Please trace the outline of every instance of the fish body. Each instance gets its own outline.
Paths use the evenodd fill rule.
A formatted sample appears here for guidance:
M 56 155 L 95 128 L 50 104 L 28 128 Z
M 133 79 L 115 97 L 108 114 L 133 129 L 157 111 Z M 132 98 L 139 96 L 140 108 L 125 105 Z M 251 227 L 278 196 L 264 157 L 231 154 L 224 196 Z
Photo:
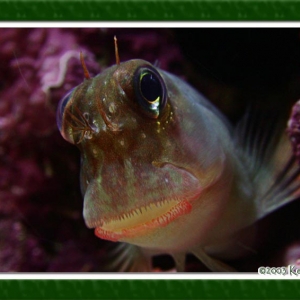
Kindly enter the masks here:
M 235 237 L 240 230 L 254 223 L 264 215 L 295 198 L 289 190 L 284 195 L 272 188 L 278 173 L 272 158 L 265 160 L 252 152 L 248 153 L 251 148 L 238 137 L 244 129 L 234 130 L 224 116 L 202 95 L 181 79 L 152 65 L 146 61 L 137 59 L 114 65 L 93 78 L 86 79 L 61 100 L 57 113 L 57 123 L 62 136 L 68 141 L 78 146 L 81 153 L 81 188 L 84 199 L 83 215 L 87 226 L 95 229 L 95 234 L 103 239 L 122 243 L 122 251 L 131 259 L 149 266 L 149 258 L 146 253 L 168 253 L 174 256 L 179 270 L 183 270 L 185 253 L 193 253 L 214 271 L 231 270 L 219 261 L 212 258 L 208 254 L 221 256 L 236 243 Z M 282 175 L 279 184 L 291 174 L 295 165 L 291 164 Z M 142 270 L 133 261 L 131 270 Z M 274 195 L 278 196 L 274 204 Z

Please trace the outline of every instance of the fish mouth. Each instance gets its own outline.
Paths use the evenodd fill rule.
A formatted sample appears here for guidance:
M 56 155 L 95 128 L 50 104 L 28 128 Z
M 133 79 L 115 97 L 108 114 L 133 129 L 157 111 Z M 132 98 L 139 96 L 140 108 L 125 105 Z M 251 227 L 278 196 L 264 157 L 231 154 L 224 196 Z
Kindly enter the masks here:
M 168 194 L 168 196 L 162 197 L 155 196 L 147 203 L 140 204 L 126 209 L 125 212 L 120 212 L 110 216 L 104 216 L 103 218 L 87 219 L 90 226 L 95 228 L 95 235 L 102 239 L 113 241 L 128 241 L 128 240 L 142 237 L 150 233 L 159 228 L 165 227 L 182 216 L 190 213 L 192 209 L 192 202 L 200 197 L 200 195 L 204 192 L 205 188 L 199 181 L 197 177 L 188 170 L 177 166 L 171 163 L 156 163 L 156 176 L 168 179 L 166 183 L 159 185 L 162 189 L 162 194 Z
M 186 199 L 170 199 L 154 203 L 132 210 L 129 212 L 109 220 L 102 221 L 100 226 L 95 228 L 95 235 L 100 238 L 112 241 L 118 241 L 143 235 L 146 232 L 153 229 L 166 226 L 181 216 L 189 213 L 192 209 L 191 200 L 198 198 L 200 191 Z

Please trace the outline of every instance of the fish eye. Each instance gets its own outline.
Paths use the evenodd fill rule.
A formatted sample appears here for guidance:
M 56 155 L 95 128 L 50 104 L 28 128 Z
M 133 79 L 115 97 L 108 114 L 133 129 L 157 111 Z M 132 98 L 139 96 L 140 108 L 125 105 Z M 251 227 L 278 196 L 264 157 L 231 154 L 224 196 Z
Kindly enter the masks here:
M 71 98 L 72 93 L 74 89 L 73 89 L 69 91 L 60 101 L 57 108 L 56 119 L 58 128 L 61 132 L 62 126 L 62 125 L 64 113 L 65 108 L 67 104 Z
M 156 70 L 149 67 L 142 67 L 137 70 L 134 79 L 134 85 L 137 101 L 143 109 L 144 112 L 149 116 L 153 118 L 157 118 L 165 106 L 166 104 L 166 88 L 163 80 L 159 74 Z

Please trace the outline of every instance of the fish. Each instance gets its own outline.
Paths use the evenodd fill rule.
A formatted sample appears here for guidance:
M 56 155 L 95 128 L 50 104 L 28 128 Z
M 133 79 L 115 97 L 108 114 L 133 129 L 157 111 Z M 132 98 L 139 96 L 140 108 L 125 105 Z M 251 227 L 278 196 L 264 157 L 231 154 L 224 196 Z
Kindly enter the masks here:
M 254 127 L 252 112 L 247 113 L 237 126 L 233 126 L 221 112 L 202 94 L 182 79 L 142 59 L 136 59 L 120 62 L 116 37 L 115 39 L 116 63 L 94 77 L 90 77 L 81 52 L 80 56 L 85 80 L 62 98 L 57 109 L 57 126 L 63 138 L 78 147 L 81 153 L 80 185 L 83 198 L 83 216 L 87 227 L 94 229 L 96 237 L 116 243 L 108 269 L 113 270 L 140 272 L 152 270 L 152 256 L 167 253 L 173 257 L 178 272 L 184 272 L 186 255 L 190 253 L 197 257 L 206 267 L 215 272 L 237 271 L 223 260 L 241 256 L 248 248 L 239 241 L 241 232 L 283 205 L 299 198 L 299 168 L 284 130 L 276 128 L 276 122 L 264 124 L 265 128 Z

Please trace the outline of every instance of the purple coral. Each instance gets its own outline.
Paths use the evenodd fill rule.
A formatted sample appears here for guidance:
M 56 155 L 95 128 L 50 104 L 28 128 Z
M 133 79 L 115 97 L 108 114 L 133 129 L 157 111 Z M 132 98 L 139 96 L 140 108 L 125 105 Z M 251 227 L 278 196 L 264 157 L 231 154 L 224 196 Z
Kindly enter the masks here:
M 293 152 L 295 156 L 299 163 L 300 163 L 300 100 L 298 100 L 293 106 L 290 118 L 288 122 L 287 128 L 287 132 L 289 136 L 292 146 Z

